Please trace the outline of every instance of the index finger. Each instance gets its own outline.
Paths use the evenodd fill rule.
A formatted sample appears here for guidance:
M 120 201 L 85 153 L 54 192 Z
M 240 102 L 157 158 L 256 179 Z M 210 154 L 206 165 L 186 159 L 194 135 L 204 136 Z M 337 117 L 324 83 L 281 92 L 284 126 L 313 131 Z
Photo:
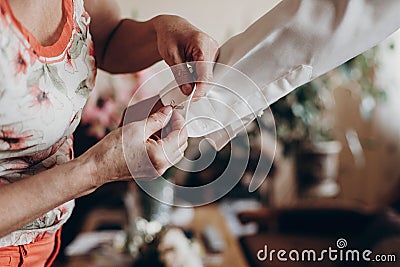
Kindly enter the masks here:
M 171 129 L 172 131 L 177 130 L 181 130 L 185 128 L 185 119 L 180 113 L 175 110 L 174 110 L 172 114 L 171 120 L 170 121 Z
M 186 142 L 188 138 L 188 135 L 187 130 L 185 126 L 185 120 L 183 116 L 178 112 L 175 109 L 172 114 L 171 118 L 168 124 L 168 128 L 170 129 L 164 129 L 163 132 L 163 137 L 164 141 L 170 140 L 172 138 L 178 138 L 178 140 L 179 146 Z
M 213 71 L 216 58 L 217 59 L 219 51 L 218 48 L 215 52 L 210 50 L 216 50 L 208 46 L 208 49 L 204 52 L 199 49 L 193 52 L 193 58 L 196 63 L 195 67 L 198 81 L 196 84 L 196 89 L 193 96 L 195 98 L 197 98 L 205 96 L 208 90 L 208 85 L 207 83 L 213 81 Z

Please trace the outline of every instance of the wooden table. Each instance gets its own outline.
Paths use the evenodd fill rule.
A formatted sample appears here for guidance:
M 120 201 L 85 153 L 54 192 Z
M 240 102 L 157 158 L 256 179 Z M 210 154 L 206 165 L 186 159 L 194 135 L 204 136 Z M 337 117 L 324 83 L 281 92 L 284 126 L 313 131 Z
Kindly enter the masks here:
M 232 235 L 227 227 L 227 225 L 223 216 L 217 205 L 213 204 L 209 205 L 195 208 L 194 218 L 190 227 L 194 231 L 195 235 L 199 238 L 202 231 L 207 225 L 211 225 L 217 228 L 225 242 L 226 246 L 225 250 L 219 255 L 215 255 L 220 259 L 214 263 L 206 261 L 205 263 L 205 267 L 247 267 L 249 266 L 246 260 L 239 243 L 236 238 Z
M 213 204 L 201 207 L 194 208 L 194 216 L 193 220 L 189 226 L 189 228 L 200 241 L 201 239 L 201 233 L 205 226 L 211 225 L 217 228 L 226 245 L 225 250 L 219 254 L 206 254 L 204 265 L 206 267 L 247 267 L 249 266 L 245 258 L 239 243 L 235 237 L 230 232 L 225 221 L 225 219 L 218 206 Z M 71 257 L 66 264 L 56 264 L 55 267 L 80 267 L 84 266 L 105 267 L 117 266 L 114 264 L 111 265 L 103 260 L 95 259 L 92 257 Z M 117 263 L 119 267 L 124 266 L 130 266 L 130 264 Z

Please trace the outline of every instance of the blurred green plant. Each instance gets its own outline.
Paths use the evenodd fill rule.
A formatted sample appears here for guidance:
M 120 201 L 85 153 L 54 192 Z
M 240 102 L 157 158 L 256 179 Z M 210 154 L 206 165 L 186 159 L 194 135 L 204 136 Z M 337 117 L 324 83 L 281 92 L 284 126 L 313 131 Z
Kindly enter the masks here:
M 375 85 L 375 72 L 379 68 L 378 47 L 376 47 L 350 60 L 327 74 L 300 87 L 293 92 L 271 106 L 271 109 L 274 115 L 277 131 L 277 137 L 283 145 L 285 156 L 295 151 L 298 147 L 306 142 L 309 143 L 334 140 L 332 116 L 327 116 L 331 108 L 335 105 L 333 94 L 334 89 L 342 85 L 351 83 L 358 84 L 360 99 L 360 113 L 364 119 L 369 119 L 373 111 L 378 103 L 386 101 L 387 97 L 385 91 Z M 390 49 L 394 49 L 394 45 L 390 45 Z

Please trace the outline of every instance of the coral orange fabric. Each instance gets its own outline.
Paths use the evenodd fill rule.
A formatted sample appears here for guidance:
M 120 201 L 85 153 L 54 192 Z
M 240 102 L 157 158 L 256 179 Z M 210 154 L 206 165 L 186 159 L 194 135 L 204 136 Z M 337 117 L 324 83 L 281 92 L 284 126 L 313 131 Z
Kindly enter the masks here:
M 60 240 L 61 230 L 58 230 L 56 233 L 49 237 L 33 243 L 26 245 L 12 246 L 0 248 L 0 266 L 20 267 L 43 267 L 48 267 L 52 266 L 57 255 L 59 251 L 60 245 Z

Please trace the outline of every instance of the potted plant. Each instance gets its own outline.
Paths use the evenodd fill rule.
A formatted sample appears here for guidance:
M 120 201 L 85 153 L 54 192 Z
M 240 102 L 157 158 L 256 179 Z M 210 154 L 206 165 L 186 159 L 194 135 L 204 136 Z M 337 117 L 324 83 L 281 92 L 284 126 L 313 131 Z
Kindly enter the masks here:
M 284 156 L 293 156 L 296 164 L 297 188 L 300 196 L 333 197 L 340 191 L 336 180 L 338 172 L 339 156 L 342 147 L 340 142 L 336 140 L 333 131 L 334 118 L 331 112 L 335 104 L 333 94 L 333 90 L 345 82 L 357 82 L 361 91 L 360 114 L 367 120 L 374 109 L 376 103 L 385 99 L 385 92 L 374 85 L 374 76 L 378 63 L 376 56 L 377 47 L 349 61 L 338 68 L 319 78 L 302 86 L 270 107 L 275 119 L 278 140 L 282 143 Z

